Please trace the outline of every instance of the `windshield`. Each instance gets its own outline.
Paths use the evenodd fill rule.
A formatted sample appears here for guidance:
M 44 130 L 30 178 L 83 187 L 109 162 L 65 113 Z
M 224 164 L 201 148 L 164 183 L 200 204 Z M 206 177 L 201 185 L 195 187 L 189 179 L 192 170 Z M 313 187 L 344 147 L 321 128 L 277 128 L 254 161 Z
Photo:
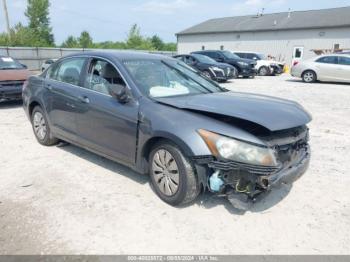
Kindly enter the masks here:
M 240 57 L 233 53 L 228 51 L 222 51 L 222 53 L 226 58 L 233 59 L 240 59 Z
M 267 60 L 264 54 L 256 54 L 256 55 L 259 59 L 260 60 Z
M 217 62 L 213 59 L 209 57 L 204 55 L 195 54 L 191 55 L 196 58 L 199 62 L 203 63 L 216 64 Z
M 183 62 L 167 59 L 163 60 L 145 59 L 143 60 L 127 60 L 123 62 L 129 72 L 137 84 L 140 91 L 149 97 L 155 98 L 160 97 L 166 97 L 201 94 L 226 91 L 224 89 L 212 82 L 200 76 L 201 75 Z
M 0 57 L 0 70 L 13 69 L 24 69 L 24 66 L 17 61 L 10 57 Z

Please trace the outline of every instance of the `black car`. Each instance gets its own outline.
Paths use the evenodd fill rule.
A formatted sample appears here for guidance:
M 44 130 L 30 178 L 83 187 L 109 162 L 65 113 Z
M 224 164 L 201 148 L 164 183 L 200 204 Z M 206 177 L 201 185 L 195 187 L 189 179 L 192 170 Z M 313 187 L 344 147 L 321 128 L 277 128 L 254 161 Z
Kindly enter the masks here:
M 202 74 L 210 79 L 220 82 L 224 82 L 228 80 L 233 78 L 237 78 L 238 72 L 235 67 L 228 64 L 223 63 L 219 63 L 207 56 L 202 55 L 198 54 L 194 54 L 190 55 L 178 55 L 173 57 L 185 62 L 188 65 L 196 69 L 202 73 Z
M 128 166 L 140 173 L 149 174 L 152 185 L 160 198 L 171 205 L 185 204 L 195 200 L 200 192 L 209 191 L 228 198 L 235 207 L 245 209 L 260 193 L 268 191 L 274 186 L 283 183 L 291 183 L 300 177 L 307 169 L 310 158 L 307 123 L 311 122 L 311 117 L 298 103 L 287 100 L 247 93 L 230 92 L 212 81 L 204 77 L 183 62 L 170 57 L 134 52 L 85 52 L 67 56 L 59 60 L 40 75 L 30 77 L 23 90 L 23 105 L 26 113 L 31 122 L 37 141 L 44 146 L 54 145 L 61 139 Z M 58 158 L 53 161 L 62 161 Z
M 207 50 L 203 51 L 198 51 L 190 53 L 192 54 L 199 54 L 207 56 L 213 59 L 218 62 L 222 63 L 226 63 L 231 65 L 235 67 L 238 72 L 239 77 L 240 76 L 247 77 L 254 77 L 257 73 L 256 68 L 255 70 L 256 62 L 256 61 L 249 59 L 243 59 L 229 51 L 211 50 Z

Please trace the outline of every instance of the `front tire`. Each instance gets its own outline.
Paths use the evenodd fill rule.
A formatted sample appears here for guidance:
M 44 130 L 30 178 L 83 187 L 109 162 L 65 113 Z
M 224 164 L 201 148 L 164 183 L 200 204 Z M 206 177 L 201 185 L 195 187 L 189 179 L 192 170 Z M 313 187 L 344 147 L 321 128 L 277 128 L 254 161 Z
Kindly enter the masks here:
M 205 70 L 202 72 L 203 76 L 204 76 L 209 79 L 213 80 L 213 76 L 211 74 L 208 70 Z
M 311 70 L 309 70 L 305 71 L 302 75 L 302 80 L 306 83 L 312 83 L 316 82 L 317 78 L 317 77 L 315 72 Z
M 195 170 L 192 164 L 188 158 L 186 158 L 179 148 L 174 144 L 166 141 L 162 141 L 155 146 L 151 152 L 149 158 L 149 171 L 152 185 L 158 196 L 165 202 L 173 206 L 183 205 L 191 202 L 195 200 L 200 192 L 200 188 Z
M 33 130 L 36 138 L 39 143 L 43 145 L 48 146 L 54 145 L 58 143 L 58 139 L 52 136 L 50 128 L 47 120 L 45 114 L 40 106 L 36 106 L 33 110 L 32 112 L 31 119 Z

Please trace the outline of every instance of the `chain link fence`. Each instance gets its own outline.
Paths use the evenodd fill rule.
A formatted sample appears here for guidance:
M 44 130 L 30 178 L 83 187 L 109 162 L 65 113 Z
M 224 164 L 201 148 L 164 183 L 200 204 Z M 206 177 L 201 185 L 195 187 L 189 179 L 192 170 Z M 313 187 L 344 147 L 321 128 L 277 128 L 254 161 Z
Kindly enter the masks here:
M 46 60 L 51 59 L 56 59 L 73 53 L 91 51 L 120 51 L 122 50 L 108 49 L 99 49 L 69 48 L 52 48 L 30 47 L 0 47 L 0 56 L 9 56 L 14 58 L 18 60 L 23 64 L 27 66 L 29 70 L 35 70 L 33 71 L 41 70 L 42 63 Z M 176 52 L 158 51 L 141 51 L 137 50 L 137 51 L 142 52 L 167 55 L 168 56 L 172 56 L 176 54 Z M 131 51 L 136 51 L 136 50 L 128 50 Z M 125 49 L 121 51 L 126 51 Z

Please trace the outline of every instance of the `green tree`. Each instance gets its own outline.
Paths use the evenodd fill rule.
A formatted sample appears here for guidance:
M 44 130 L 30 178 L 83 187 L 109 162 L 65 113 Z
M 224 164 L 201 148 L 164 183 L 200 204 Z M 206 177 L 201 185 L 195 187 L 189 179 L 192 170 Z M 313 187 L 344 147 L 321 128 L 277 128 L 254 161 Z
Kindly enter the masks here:
M 148 39 L 142 36 L 140 32 L 140 29 L 137 24 L 134 24 L 131 28 L 128 35 L 126 43 L 126 47 L 127 49 L 146 50 L 154 50 L 154 48 L 150 39 Z
M 78 40 L 80 47 L 85 48 L 90 48 L 94 47 L 93 40 L 89 33 L 90 32 L 84 31 L 83 31 L 78 39 Z
M 47 46 L 54 46 L 54 37 L 52 33 L 52 29 L 50 26 L 49 10 L 50 4 L 49 0 L 27 0 L 27 8 L 24 15 L 28 18 L 29 22 L 28 27 L 34 35 L 33 43 L 28 43 L 28 45 L 34 46 L 38 46 L 42 45 Z
M 77 39 L 73 36 L 69 36 L 62 44 L 61 47 L 66 48 L 75 48 L 79 47 L 79 43 Z
M 151 40 L 153 47 L 157 50 L 164 50 L 165 46 L 164 42 L 163 41 L 158 35 L 154 35 L 151 39 Z

